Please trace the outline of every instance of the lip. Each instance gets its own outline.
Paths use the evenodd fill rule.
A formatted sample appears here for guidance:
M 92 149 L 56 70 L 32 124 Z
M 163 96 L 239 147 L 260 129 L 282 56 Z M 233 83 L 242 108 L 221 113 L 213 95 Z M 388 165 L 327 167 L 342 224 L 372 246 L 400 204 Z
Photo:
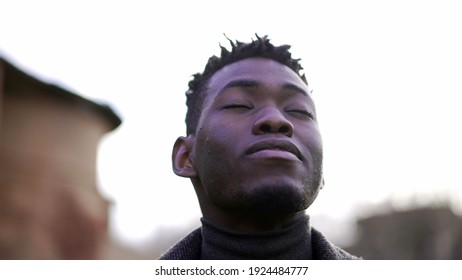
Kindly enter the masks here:
M 270 157 L 281 158 L 294 159 L 294 155 L 298 160 L 302 161 L 302 156 L 300 151 L 296 145 L 291 142 L 286 140 L 276 139 L 267 139 L 265 140 L 259 141 L 251 145 L 245 152 L 245 156 Z

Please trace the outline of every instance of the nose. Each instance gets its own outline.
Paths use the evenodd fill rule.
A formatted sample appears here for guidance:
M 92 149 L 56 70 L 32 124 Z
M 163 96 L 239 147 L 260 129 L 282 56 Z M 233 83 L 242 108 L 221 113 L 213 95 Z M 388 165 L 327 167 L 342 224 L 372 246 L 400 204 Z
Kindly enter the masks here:
M 271 107 L 263 110 L 259 116 L 259 117 L 255 122 L 252 129 L 253 134 L 258 135 L 269 133 L 280 133 L 290 137 L 293 135 L 294 128 L 291 122 L 275 107 Z

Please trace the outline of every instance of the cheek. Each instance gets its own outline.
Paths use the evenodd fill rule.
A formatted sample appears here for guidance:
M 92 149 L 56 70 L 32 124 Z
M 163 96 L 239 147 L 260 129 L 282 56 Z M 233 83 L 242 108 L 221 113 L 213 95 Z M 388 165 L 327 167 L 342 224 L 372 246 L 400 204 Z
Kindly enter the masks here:
M 319 136 L 316 140 L 315 138 L 311 148 L 311 152 L 313 159 L 313 163 L 315 172 L 318 176 L 322 176 L 323 170 L 323 153 L 322 142 L 320 137 Z
M 301 136 L 300 140 L 302 141 L 304 147 L 308 150 L 308 155 L 312 158 L 308 161 L 311 161 L 317 173 L 318 172 L 319 172 L 322 167 L 323 157 L 323 145 L 321 136 L 318 130 L 313 130 L 310 132 L 305 133 Z
M 235 150 L 237 145 L 239 141 L 243 136 L 243 122 L 239 122 L 231 120 L 226 119 L 221 117 L 210 115 L 208 122 L 199 127 L 198 133 L 199 137 L 199 141 L 201 141 L 205 150 L 201 152 L 209 151 L 209 153 L 217 151 L 228 152 Z
M 195 160 L 194 165 L 202 188 L 208 198 L 214 201 L 220 201 L 230 191 L 228 186 L 234 184 L 235 180 L 234 179 L 236 167 L 236 158 L 232 144 L 232 142 L 225 131 L 218 129 L 213 129 L 213 127 L 209 127 L 208 129 L 202 128 L 199 136 L 197 139 L 195 153 Z
M 228 169 L 234 158 L 232 155 L 235 149 L 233 145 L 233 138 L 230 134 L 230 129 L 226 129 L 224 126 L 216 125 L 210 125 L 202 127 L 199 129 L 196 141 L 195 158 L 199 168 L 205 176 L 205 172 L 211 172 L 215 171 L 223 174 L 224 169 Z
M 321 137 L 318 133 L 317 135 L 313 135 L 310 140 L 310 148 L 314 154 L 316 154 L 317 157 L 322 159 L 323 150 L 323 146 Z

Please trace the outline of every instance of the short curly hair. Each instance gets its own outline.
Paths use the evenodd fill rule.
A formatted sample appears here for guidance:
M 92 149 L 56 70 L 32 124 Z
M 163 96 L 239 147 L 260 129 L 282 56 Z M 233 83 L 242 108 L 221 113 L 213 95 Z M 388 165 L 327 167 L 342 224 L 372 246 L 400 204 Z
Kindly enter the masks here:
M 304 68 L 299 64 L 300 59 L 294 59 L 289 51 L 290 45 L 275 46 L 271 43 L 267 35 L 261 37 L 256 34 L 256 40 L 252 39 L 251 43 L 245 43 L 237 41 L 233 42 L 231 39 L 227 38 L 231 46 L 231 51 L 220 45 L 221 53 L 220 57 L 215 56 L 210 57 L 202 73 L 198 73 L 194 74 L 192 80 L 188 83 L 189 88 L 186 92 L 186 103 L 187 107 L 186 120 L 186 129 L 187 135 L 195 134 L 202 111 L 206 95 L 207 87 L 207 83 L 210 77 L 226 65 L 248 58 L 255 57 L 261 57 L 271 59 L 287 66 L 291 69 L 308 85 L 305 75 L 300 71 Z

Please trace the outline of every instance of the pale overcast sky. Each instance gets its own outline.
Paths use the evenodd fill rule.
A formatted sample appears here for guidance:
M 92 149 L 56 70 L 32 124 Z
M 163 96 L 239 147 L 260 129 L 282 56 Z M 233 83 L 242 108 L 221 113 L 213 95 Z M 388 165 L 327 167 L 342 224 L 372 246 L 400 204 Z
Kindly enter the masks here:
M 325 168 L 326 186 L 308 212 L 315 217 L 348 220 L 369 210 L 366 205 L 392 200 L 396 207 L 403 207 L 416 197 L 421 201 L 450 197 L 455 204 L 461 201 L 462 189 L 461 107 L 462 83 L 462 10 L 458 1 L 225 1 L 38 1 L 0 0 L 0 53 L 29 72 L 47 81 L 56 83 L 95 101 L 107 103 L 123 118 L 123 125 L 102 140 L 98 163 L 101 192 L 114 202 L 111 212 L 111 229 L 114 236 L 134 245 L 150 238 L 158 227 L 196 223 L 200 214 L 195 195 L 189 180 L 175 176 L 171 170 L 170 155 L 173 143 L 177 137 L 184 134 L 185 92 L 191 75 L 202 70 L 209 56 L 219 53 L 219 43 L 228 46 L 223 32 L 230 38 L 246 41 L 258 34 L 268 34 L 275 44 L 291 44 L 294 57 L 300 58 L 314 95 L 325 148 Z

